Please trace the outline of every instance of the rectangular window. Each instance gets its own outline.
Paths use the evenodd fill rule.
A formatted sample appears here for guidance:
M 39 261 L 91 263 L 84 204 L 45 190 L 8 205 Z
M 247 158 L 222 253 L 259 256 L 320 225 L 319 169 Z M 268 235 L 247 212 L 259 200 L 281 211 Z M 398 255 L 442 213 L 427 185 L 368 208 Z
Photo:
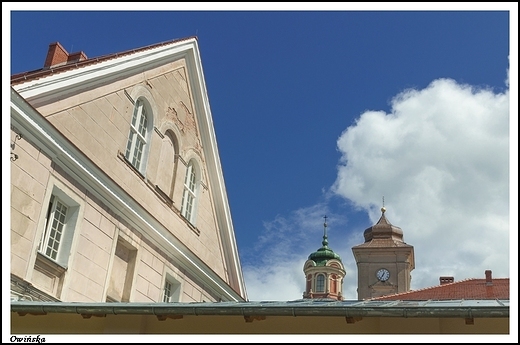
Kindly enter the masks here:
M 52 188 L 52 192 L 48 197 L 47 207 L 42 207 L 42 212 L 41 235 L 40 240 L 37 244 L 37 254 L 34 266 L 31 283 L 57 298 L 60 296 L 64 278 L 69 262 L 73 248 L 73 241 L 82 216 L 82 207 L 83 201 L 76 195 L 64 186 L 59 187 L 55 184 Z
M 51 197 L 43 239 L 40 243 L 40 247 L 39 250 L 47 256 L 56 261 L 58 256 L 58 252 L 60 248 L 60 243 L 65 229 L 67 212 L 68 208 L 57 198 L 53 195 Z
M 50 198 L 45 219 L 44 227 L 38 249 L 39 253 L 52 260 L 66 268 L 71 247 L 79 210 L 79 204 L 69 196 L 59 189 L 54 187 L 53 193 Z
M 167 303 L 171 302 L 172 292 L 172 287 L 173 289 L 172 283 L 167 280 L 165 281 L 163 297 L 163 302 L 167 302 Z
M 177 302 L 180 300 L 180 290 L 181 284 L 169 274 L 168 273 L 164 283 L 162 302 L 166 303 Z

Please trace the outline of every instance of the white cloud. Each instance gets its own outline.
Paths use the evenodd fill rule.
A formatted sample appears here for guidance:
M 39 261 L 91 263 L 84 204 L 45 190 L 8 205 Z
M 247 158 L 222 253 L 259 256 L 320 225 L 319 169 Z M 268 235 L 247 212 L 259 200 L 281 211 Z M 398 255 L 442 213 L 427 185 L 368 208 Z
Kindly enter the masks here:
M 294 211 L 286 217 L 278 216 L 272 221 L 264 223 L 264 230 L 257 243 L 257 247 L 250 252 L 242 254 L 255 260 L 242 261 L 244 278 L 247 285 L 248 299 L 252 301 L 287 301 L 301 299 L 305 288 L 305 276 L 303 272 L 303 266 L 309 255 L 321 247 L 324 233 L 323 216 L 327 214 L 327 230 L 328 246 L 340 256 L 347 272 L 343 286 L 343 295 L 346 300 L 357 300 L 357 270 L 351 248 L 356 245 L 362 243 L 363 235 L 357 232 L 345 234 L 345 229 L 349 229 L 346 215 L 333 213 L 328 206 L 328 196 L 325 195 L 325 202 Z
M 405 242 L 414 246 L 415 256 L 415 268 L 412 272 L 412 290 L 438 285 L 440 276 L 452 275 L 457 280 L 472 278 L 484 278 L 484 271 L 491 268 L 494 277 L 509 277 L 510 238 L 509 199 L 509 93 L 496 93 L 487 89 L 476 89 L 444 78 L 434 81 L 424 90 L 406 90 L 393 99 L 391 113 L 368 111 L 360 115 L 356 123 L 342 133 L 337 142 L 342 157 L 338 166 L 337 180 L 331 188 L 332 192 L 348 200 L 356 207 L 366 211 L 373 225 L 380 218 L 381 196 L 385 197 L 386 216 L 389 221 L 403 230 Z M 301 298 L 304 288 L 303 265 L 309 254 L 320 247 L 323 233 L 322 216 L 328 214 L 330 222 L 328 227 L 329 247 L 342 256 L 347 273 L 343 288 L 344 299 L 357 299 L 357 268 L 350 248 L 363 242 L 362 229 L 346 235 L 339 233 L 347 222 L 345 215 L 331 214 L 326 200 L 321 204 L 295 211 L 287 217 L 280 216 L 265 225 L 265 230 L 257 244 L 264 256 L 243 266 L 249 300 L 293 300 Z
M 284 260 L 282 257 L 280 264 L 275 266 L 263 265 L 258 267 L 248 266 L 244 270 L 244 277 L 247 284 L 247 291 L 249 300 L 256 301 L 287 301 L 301 299 L 304 289 L 303 263 L 306 258 L 304 257 L 300 260 Z
M 415 269 L 412 273 L 412 289 L 438 285 L 440 275 L 453 275 L 457 281 L 468 278 L 484 278 L 485 269 L 492 269 L 494 277 L 509 277 L 509 93 L 496 94 L 491 90 L 475 89 L 467 85 L 460 85 L 449 79 L 441 79 L 433 82 L 424 90 L 407 90 L 393 99 L 391 113 L 368 111 L 361 115 L 356 124 L 348 128 L 338 139 L 338 148 L 343 155 L 333 190 L 368 212 L 372 221 L 376 222 L 380 215 L 381 196 L 385 196 L 386 216 L 391 223 L 402 228 L 405 242 L 414 246 L 415 256 Z
M 254 301 L 284 301 L 301 299 L 305 288 L 305 277 L 303 271 L 303 266 L 309 255 L 321 247 L 324 230 L 323 217 L 327 214 L 327 232 L 330 248 L 339 254 L 346 251 L 340 247 L 342 243 L 338 240 L 340 226 L 346 222 L 344 215 L 335 215 L 328 209 L 327 204 L 323 203 L 294 211 L 286 217 L 278 216 L 273 221 L 264 223 L 264 231 L 260 237 L 256 248 L 250 253 L 243 253 L 249 257 L 256 258 L 252 261 L 243 261 L 243 272 L 247 287 L 248 299 Z

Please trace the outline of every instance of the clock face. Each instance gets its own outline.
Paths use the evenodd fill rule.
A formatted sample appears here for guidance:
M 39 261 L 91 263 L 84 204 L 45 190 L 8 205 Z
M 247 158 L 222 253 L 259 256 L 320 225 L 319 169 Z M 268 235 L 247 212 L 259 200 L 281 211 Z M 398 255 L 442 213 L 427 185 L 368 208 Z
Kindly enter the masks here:
M 376 272 L 376 276 L 378 280 L 383 282 L 388 280 L 390 276 L 390 272 L 386 269 L 385 268 L 381 268 Z

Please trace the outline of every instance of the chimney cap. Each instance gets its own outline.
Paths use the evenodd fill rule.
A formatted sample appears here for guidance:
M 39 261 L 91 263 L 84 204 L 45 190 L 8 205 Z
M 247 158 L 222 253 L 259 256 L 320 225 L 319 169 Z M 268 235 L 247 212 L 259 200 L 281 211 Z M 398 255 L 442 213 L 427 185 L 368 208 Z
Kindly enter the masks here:
M 439 280 L 441 285 L 451 283 L 455 282 L 454 281 L 454 277 L 452 276 L 441 276 L 440 278 L 439 276 Z

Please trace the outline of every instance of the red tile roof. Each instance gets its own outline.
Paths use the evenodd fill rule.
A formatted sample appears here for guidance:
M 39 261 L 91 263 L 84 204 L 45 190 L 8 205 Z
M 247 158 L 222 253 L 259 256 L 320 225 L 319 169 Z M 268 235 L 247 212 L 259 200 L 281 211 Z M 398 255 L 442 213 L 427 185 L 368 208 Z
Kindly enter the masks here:
M 176 39 L 139 48 L 117 53 L 110 54 L 99 57 L 84 59 L 86 60 L 77 61 L 66 64 L 48 68 L 43 68 L 27 72 L 18 73 L 11 76 L 11 86 L 50 75 L 79 68 L 123 56 L 128 55 L 142 51 L 147 50 L 166 45 L 187 40 L 194 38 L 197 39 L 196 35 L 180 39 Z
M 451 283 L 447 283 L 427 288 L 407 292 L 379 297 L 371 300 L 439 300 L 480 299 L 505 299 L 509 300 L 509 278 L 504 278 L 492 279 L 491 283 L 487 283 L 485 279 L 477 279 L 473 278 Z

